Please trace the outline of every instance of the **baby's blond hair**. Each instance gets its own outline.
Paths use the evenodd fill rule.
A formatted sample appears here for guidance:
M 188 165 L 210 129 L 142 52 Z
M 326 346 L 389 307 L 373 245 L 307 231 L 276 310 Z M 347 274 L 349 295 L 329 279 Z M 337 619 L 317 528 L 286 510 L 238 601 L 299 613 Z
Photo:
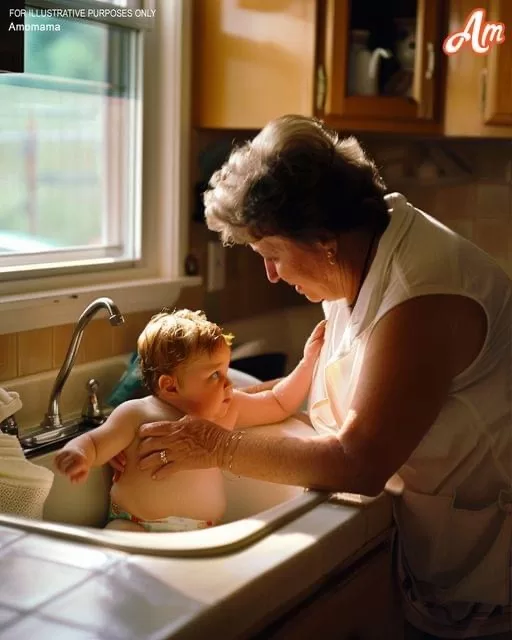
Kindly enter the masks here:
M 208 321 L 204 312 L 183 309 L 171 311 L 165 310 L 152 317 L 138 338 L 137 344 L 141 373 L 143 381 L 152 394 L 158 390 L 158 381 L 161 375 L 172 375 L 179 365 L 186 363 L 191 357 L 207 353 L 212 354 L 223 342 L 231 347 L 233 338 L 232 334 L 225 334 L 217 324 Z

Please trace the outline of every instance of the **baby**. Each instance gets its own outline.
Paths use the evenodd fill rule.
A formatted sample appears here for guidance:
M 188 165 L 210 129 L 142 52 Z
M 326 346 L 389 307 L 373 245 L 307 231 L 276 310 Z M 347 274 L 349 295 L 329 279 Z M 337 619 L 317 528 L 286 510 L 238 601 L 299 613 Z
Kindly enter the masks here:
M 233 388 L 228 376 L 232 336 L 224 333 L 218 325 L 208 321 L 202 311 L 179 310 L 159 313 L 151 319 L 139 337 L 137 345 L 143 380 L 152 395 L 128 401 L 115 408 L 106 421 L 99 427 L 70 441 L 55 457 L 55 467 L 73 482 L 85 482 L 91 467 L 103 465 L 124 450 L 126 455 L 126 463 L 123 473 L 113 481 L 108 528 L 143 531 L 184 531 L 205 528 L 219 522 L 225 509 L 224 485 L 221 471 L 216 468 L 176 473 L 156 483 L 147 472 L 140 471 L 137 466 L 136 450 L 139 442 L 138 429 L 144 423 L 179 419 L 186 414 L 202 417 L 229 429 L 280 422 L 299 410 L 310 387 L 314 366 L 323 343 L 324 321 L 317 325 L 306 343 L 303 358 L 292 372 L 268 391 L 250 394 Z

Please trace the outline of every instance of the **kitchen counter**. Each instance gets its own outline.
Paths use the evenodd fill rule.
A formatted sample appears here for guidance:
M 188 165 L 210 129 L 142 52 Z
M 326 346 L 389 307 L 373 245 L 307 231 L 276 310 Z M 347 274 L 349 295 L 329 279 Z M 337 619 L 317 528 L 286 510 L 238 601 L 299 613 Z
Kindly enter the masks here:
M 357 497 L 338 494 L 246 548 L 226 555 L 207 558 L 172 558 L 130 554 L 101 547 L 80 544 L 23 531 L 0 516 L 0 557 L 2 577 L 0 584 L 0 638 L 18 640 L 46 639 L 81 640 L 94 638 L 110 640 L 145 639 L 202 640 L 206 638 L 240 639 L 250 637 L 308 593 L 330 572 L 348 565 L 387 537 L 392 524 L 390 498 L 385 494 L 357 505 Z

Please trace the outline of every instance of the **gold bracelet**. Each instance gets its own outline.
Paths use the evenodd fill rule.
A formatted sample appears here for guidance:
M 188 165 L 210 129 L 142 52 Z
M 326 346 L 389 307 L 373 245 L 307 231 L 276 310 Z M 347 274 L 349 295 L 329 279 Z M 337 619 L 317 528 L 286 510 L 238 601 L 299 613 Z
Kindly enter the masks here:
M 238 447 L 239 442 L 246 433 L 242 431 L 236 431 L 231 433 L 228 440 L 226 444 L 226 451 L 228 451 L 232 443 L 234 443 L 232 448 L 230 452 L 228 463 L 228 471 L 232 473 L 232 466 L 234 458 L 235 453 Z

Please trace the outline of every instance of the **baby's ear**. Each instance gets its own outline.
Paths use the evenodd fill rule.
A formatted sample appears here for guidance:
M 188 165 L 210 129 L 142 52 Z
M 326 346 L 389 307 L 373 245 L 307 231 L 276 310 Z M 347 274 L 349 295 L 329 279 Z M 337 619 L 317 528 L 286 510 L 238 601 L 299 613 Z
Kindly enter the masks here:
M 173 394 L 177 394 L 177 389 L 176 378 L 170 375 L 161 375 L 158 380 L 158 388 L 161 393 Z

